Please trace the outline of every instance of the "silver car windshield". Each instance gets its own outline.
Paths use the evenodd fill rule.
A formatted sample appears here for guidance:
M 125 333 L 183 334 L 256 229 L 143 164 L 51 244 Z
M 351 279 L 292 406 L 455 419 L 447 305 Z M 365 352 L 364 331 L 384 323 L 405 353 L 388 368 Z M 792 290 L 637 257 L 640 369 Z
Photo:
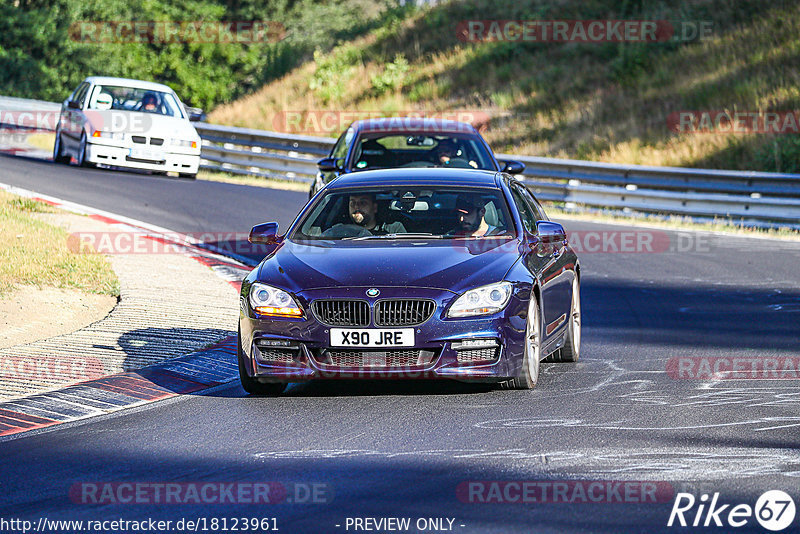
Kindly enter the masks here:
M 93 87 L 89 101 L 88 110 L 120 110 L 144 112 L 180 118 L 185 118 L 183 111 L 176 98 L 172 93 L 132 87 L 105 85 L 97 85 Z

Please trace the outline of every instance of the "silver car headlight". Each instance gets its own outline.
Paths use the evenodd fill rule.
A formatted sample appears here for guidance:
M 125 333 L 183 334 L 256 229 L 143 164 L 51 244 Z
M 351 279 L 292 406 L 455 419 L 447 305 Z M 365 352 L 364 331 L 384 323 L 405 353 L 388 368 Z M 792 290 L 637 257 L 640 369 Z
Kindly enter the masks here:
M 116 140 L 121 141 L 125 141 L 125 134 L 122 132 L 113 132 L 107 131 L 95 130 L 92 135 L 92 137 L 97 138 L 103 138 Z
M 251 306 L 258 314 L 262 315 L 286 317 L 303 317 L 303 311 L 290 294 L 278 288 L 273 287 L 266 284 L 256 282 L 252 284 L 249 294 L 249 301 Z
M 502 310 L 509 303 L 513 287 L 510 282 L 503 281 L 469 290 L 462 294 L 450 307 L 446 315 L 453 318 L 495 314 Z
M 170 144 L 174 146 L 186 148 L 197 148 L 197 140 L 189 140 L 174 138 L 170 139 Z

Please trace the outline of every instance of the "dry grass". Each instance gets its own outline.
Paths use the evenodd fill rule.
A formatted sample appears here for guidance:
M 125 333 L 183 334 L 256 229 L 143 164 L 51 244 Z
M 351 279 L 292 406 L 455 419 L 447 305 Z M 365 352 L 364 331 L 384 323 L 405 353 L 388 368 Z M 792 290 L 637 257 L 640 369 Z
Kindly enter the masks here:
M 497 152 L 585 159 L 621 163 L 790 171 L 800 170 L 800 143 L 792 136 L 705 134 L 675 134 L 668 129 L 667 118 L 671 112 L 690 110 L 795 110 L 800 104 L 800 6 L 792 1 L 767 2 L 716 0 L 693 0 L 638 13 L 619 13 L 619 2 L 567 0 L 557 3 L 476 0 L 448 2 L 413 13 L 402 21 L 390 20 L 365 36 L 349 41 L 310 61 L 244 99 L 215 109 L 210 115 L 211 122 L 284 131 L 283 112 L 294 111 L 377 112 L 390 115 L 416 110 L 429 114 L 447 110 L 481 110 L 492 117 L 484 135 Z M 455 23 L 468 19 L 548 19 L 635 18 L 713 20 L 714 28 L 711 38 L 683 45 L 589 45 L 524 43 L 464 43 L 456 40 Z M 401 81 L 388 89 L 374 81 L 384 79 L 399 56 L 409 65 Z M 337 135 L 346 126 L 346 119 L 319 131 L 304 132 L 319 135 Z
M 22 285 L 33 285 L 39 287 L 74 288 L 90 293 L 119 296 L 119 282 L 108 261 L 104 256 L 95 254 L 77 254 L 68 249 L 68 232 L 37 219 L 36 213 L 50 213 L 57 211 L 46 204 L 0 191 L 0 286 L 0 296 Z
M 745 226 L 733 220 L 717 218 L 707 222 L 702 222 L 690 217 L 650 215 L 627 216 L 621 213 L 596 210 L 589 212 L 580 212 L 573 210 L 565 210 L 558 206 L 548 205 L 547 210 L 547 215 L 555 219 L 569 219 L 597 223 L 613 223 L 631 226 L 654 227 L 674 230 L 705 231 L 729 235 L 752 237 L 773 238 L 794 241 L 800 241 L 800 230 L 787 227 L 763 228 Z
M 256 176 L 241 175 L 204 170 L 200 170 L 196 179 L 241 185 L 253 186 L 285 190 L 308 192 L 311 185 L 295 181 L 287 180 L 268 179 Z

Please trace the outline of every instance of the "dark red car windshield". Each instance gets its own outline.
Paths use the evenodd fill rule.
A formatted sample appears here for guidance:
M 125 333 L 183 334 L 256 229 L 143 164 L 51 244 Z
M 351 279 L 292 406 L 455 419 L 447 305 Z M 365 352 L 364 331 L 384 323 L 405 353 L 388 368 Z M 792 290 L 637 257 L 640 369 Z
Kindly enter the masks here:
M 354 148 L 352 167 L 354 171 L 384 168 L 411 167 L 441 167 L 488 170 L 497 170 L 493 158 L 480 138 L 476 134 L 462 133 L 427 133 L 367 132 L 360 136 Z

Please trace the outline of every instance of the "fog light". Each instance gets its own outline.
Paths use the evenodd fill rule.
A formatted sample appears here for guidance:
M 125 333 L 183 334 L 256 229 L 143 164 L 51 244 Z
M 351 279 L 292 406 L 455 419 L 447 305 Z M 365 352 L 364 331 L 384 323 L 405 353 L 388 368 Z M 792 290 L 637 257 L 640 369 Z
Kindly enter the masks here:
M 497 340 L 489 338 L 490 339 L 467 339 L 451 343 L 451 346 L 455 351 L 487 348 L 495 348 L 499 346 Z
M 288 348 L 298 348 L 292 341 L 284 340 L 263 339 L 259 339 L 255 342 L 258 347 L 265 347 Z

